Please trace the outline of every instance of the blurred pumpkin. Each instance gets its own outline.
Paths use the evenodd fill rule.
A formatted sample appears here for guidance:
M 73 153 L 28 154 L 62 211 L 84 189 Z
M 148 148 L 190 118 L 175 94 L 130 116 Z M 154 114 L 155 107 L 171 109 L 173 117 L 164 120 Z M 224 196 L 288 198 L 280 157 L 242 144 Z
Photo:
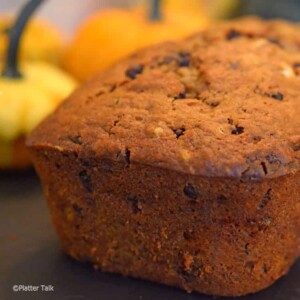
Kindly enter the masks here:
M 67 74 L 55 66 L 45 62 L 25 62 L 21 65 L 20 70 L 23 76 L 22 78 L 10 78 L 0 77 L 0 168 L 19 167 L 23 167 L 29 164 L 29 160 L 24 158 L 21 140 L 42 120 L 56 108 L 60 102 L 72 92 L 76 86 L 76 82 Z
M 172 10 L 177 12 L 184 11 L 192 13 L 197 13 L 201 11 L 207 16 L 213 19 L 227 17 L 233 14 L 240 5 L 240 0 L 189 0 L 188 2 L 185 0 L 164 0 L 162 3 L 165 10 Z
M 20 46 L 20 51 L 19 55 L 21 60 L 41 60 L 49 62 L 55 64 L 60 64 L 61 62 L 64 49 L 64 42 L 61 34 L 59 30 L 52 25 L 40 19 L 34 19 L 30 20 L 25 29 L 22 38 L 22 43 Z M 8 37 L 8 33 L 14 22 L 13 18 L 6 16 L 0 16 L 0 61 L 4 61 L 9 41 Z
M 239 8 L 241 4 L 241 0 L 201 0 L 203 1 L 204 9 L 208 15 L 215 19 L 222 18 L 231 17 L 235 15 Z M 197 1 L 198 3 L 198 0 L 191 0 L 193 1 Z M 172 1 L 174 0 L 169 0 Z M 183 0 L 178 0 L 181 1 Z
M 25 146 L 25 138 L 24 136 L 20 136 L 19 138 L 13 141 L 1 141 L 0 139 L 0 170 L 13 170 L 29 168 L 27 167 L 30 166 L 30 159 L 27 150 Z
M 139 38 L 144 27 L 144 17 L 137 11 L 132 11 L 120 9 L 111 9 L 99 12 L 89 18 L 79 29 L 72 43 L 66 53 L 64 60 L 64 67 L 79 80 L 85 80 L 99 70 L 109 66 L 117 60 L 127 55 L 140 46 Z
M 113 8 L 98 12 L 91 16 L 81 25 L 65 55 L 64 64 L 65 68 L 77 78 L 81 81 L 85 80 L 94 74 L 98 71 L 107 67 L 138 49 L 167 40 L 174 40 L 183 38 L 193 33 L 206 27 L 211 21 L 209 14 L 213 15 L 213 10 L 209 11 L 208 7 L 211 5 L 203 0 L 189 0 L 188 6 L 186 0 L 166 0 L 161 2 L 161 18 L 153 20 L 149 17 L 151 10 L 149 6 L 150 1 L 145 1 L 140 5 L 132 9 L 121 9 Z M 230 3 L 236 2 L 237 0 L 214 0 L 218 2 L 227 1 L 227 9 Z M 158 2 L 154 0 L 152 3 Z
M 162 19 L 153 21 L 148 18 L 149 13 L 144 6 L 140 6 L 133 9 L 118 9 L 116 8 L 98 12 L 86 20 L 79 29 L 70 47 L 66 52 L 64 63 L 67 70 L 80 80 L 84 80 L 98 71 L 107 67 L 136 50 L 143 47 L 169 39 L 179 39 L 188 35 L 194 31 L 207 26 L 208 22 L 208 18 L 200 11 L 196 14 L 182 11 L 179 15 L 172 10 L 162 10 Z
M 6 58 L 0 67 L 2 75 L 0 78 L 0 169 L 8 169 L 23 168 L 30 165 L 30 160 L 27 154 L 24 141 L 27 134 L 43 119 L 54 110 L 61 101 L 71 93 L 76 86 L 75 80 L 56 66 L 47 62 L 39 60 L 35 60 L 23 59 L 19 67 L 18 56 L 20 41 L 23 32 L 29 18 L 35 9 L 43 0 L 30 0 L 23 9 L 14 26 L 10 29 L 9 40 Z

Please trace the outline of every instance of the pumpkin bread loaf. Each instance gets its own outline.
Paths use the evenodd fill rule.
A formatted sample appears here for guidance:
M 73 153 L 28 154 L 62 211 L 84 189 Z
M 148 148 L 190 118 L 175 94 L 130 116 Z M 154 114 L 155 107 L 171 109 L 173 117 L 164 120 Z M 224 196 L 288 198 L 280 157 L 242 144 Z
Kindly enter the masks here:
M 179 287 L 188 290 L 215 295 L 236 296 L 255 292 L 267 287 L 287 272 L 300 253 L 300 38 L 298 26 L 280 21 L 266 21 L 249 18 L 218 25 L 178 43 L 169 42 L 142 50 L 85 83 L 31 134 L 27 142 L 37 171 L 41 179 L 54 224 L 64 251 L 76 259 L 92 263 L 96 268 Z

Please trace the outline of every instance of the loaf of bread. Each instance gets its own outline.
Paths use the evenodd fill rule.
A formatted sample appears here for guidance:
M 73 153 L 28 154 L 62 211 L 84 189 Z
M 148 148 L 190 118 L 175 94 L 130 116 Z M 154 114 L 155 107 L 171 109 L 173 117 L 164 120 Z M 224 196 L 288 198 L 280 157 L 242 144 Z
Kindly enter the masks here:
M 83 85 L 32 133 L 27 142 L 37 171 L 41 179 L 54 224 L 64 251 L 77 260 L 89 262 L 101 270 L 146 279 L 192 291 L 221 296 L 237 296 L 255 292 L 265 288 L 285 274 L 300 254 L 300 27 L 280 21 L 265 21 L 249 18 L 218 25 L 178 43 L 169 42 L 143 50 L 98 75 Z

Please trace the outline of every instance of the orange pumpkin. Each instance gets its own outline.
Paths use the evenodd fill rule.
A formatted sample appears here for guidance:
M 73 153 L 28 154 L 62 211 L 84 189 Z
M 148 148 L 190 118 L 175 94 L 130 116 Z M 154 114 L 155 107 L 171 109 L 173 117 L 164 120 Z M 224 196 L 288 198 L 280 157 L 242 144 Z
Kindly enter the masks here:
M 152 44 L 171 39 L 178 39 L 186 36 L 195 31 L 207 26 L 208 22 L 208 18 L 199 10 L 198 13 L 184 12 L 178 13 L 173 10 L 162 10 L 163 18 L 157 21 L 150 21 L 147 17 L 148 13 L 145 7 L 139 7 L 130 10 L 120 9 L 110 9 L 98 12 L 87 20 L 80 28 L 75 37 L 70 47 L 66 52 L 64 63 L 66 69 L 81 81 L 86 79 L 98 71 L 105 68 L 138 49 Z
M 187 0 L 167 0 L 161 1 L 161 13 L 162 19 L 153 21 L 149 19 L 151 8 L 149 8 L 149 0 L 144 0 L 140 6 L 132 9 L 108 9 L 104 11 L 97 12 L 86 20 L 80 27 L 74 38 L 66 54 L 64 61 L 65 68 L 81 81 L 86 79 L 94 74 L 98 71 L 107 67 L 136 50 L 147 46 L 167 40 L 181 39 L 205 27 L 211 22 L 212 18 L 225 14 L 233 9 L 238 0 L 189 0 L 187 5 Z

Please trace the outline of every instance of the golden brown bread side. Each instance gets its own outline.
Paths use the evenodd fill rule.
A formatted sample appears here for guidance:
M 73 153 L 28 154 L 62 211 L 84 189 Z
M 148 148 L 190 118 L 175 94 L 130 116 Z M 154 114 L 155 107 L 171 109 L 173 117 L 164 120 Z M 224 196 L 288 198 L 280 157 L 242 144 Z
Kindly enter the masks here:
M 167 43 L 143 50 L 90 80 L 77 91 L 51 116 L 32 133 L 27 142 L 37 170 L 41 178 L 53 221 L 64 250 L 78 260 L 90 262 L 100 269 L 155 281 L 213 295 L 237 296 L 258 291 L 268 286 L 287 272 L 300 253 L 300 117 L 300 62 L 298 26 L 277 21 L 267 22 L 256 19 L 243 19 L 218 26 L 179 43 Z

